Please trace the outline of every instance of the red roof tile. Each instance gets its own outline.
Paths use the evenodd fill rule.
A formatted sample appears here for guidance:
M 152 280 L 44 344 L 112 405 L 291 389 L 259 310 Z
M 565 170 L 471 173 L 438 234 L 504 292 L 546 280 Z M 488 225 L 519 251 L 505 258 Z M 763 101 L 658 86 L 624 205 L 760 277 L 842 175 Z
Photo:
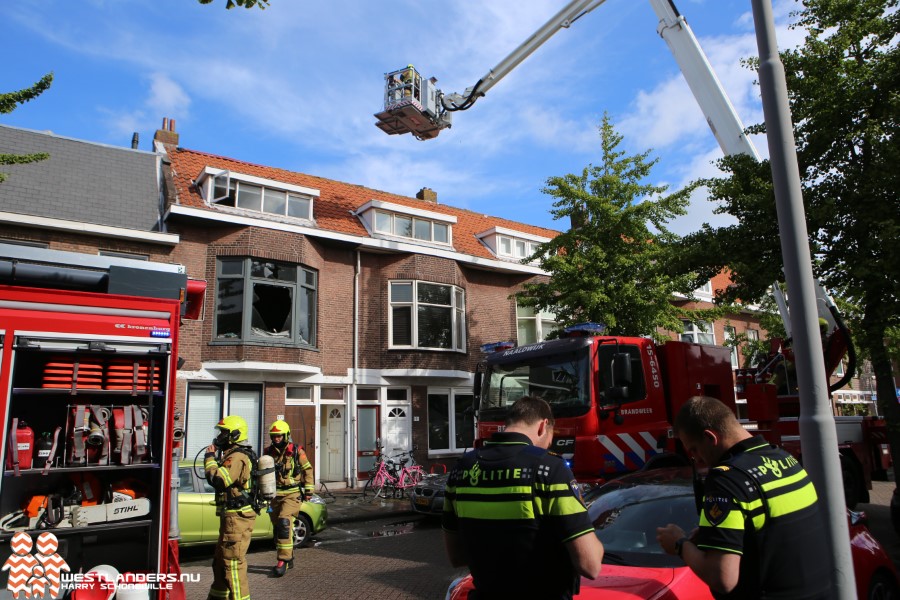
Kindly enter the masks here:
M 365 237 L 369 237 L 359 218 L 350 213 L 372 200 L 384 201 L 456 217 L 458 222 L 453 225 L 453 246 L 456 251 L 481 258 L 496 258 L 475 236 L 494 227 L 502 227 L 524 233 L 547 238 L 555 237 L 559 232 L 553 230 L 481 214 L 443 204 L 429 202 L 348 183 L 256 164 L 182 148 L 166 147 L 171 161 L 178 203 L 185 206 L 213 211 L 218 210 L 207 206 L 192 182 L 207 166 L 319 190 L 320 195 L 314 202 L 314 218 L 318 229 Z

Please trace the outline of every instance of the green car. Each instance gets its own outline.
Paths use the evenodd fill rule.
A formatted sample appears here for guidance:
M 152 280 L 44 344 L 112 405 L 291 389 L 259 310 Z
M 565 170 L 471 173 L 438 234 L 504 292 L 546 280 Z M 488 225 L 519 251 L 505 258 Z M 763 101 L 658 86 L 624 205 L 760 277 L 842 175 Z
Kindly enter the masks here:
M 178 498 L 178 524 L 180 532 L 179 546 L 189 546 L 214 543 L 218 540 L 219 520 L 215 513 L 213 488 L 194 470 L 192 461 L 179 462 L 178 475 L 179 479 Z M 306 543 L 312 535 L 324 530 L 327 524 L 327 508 L 325 502 L 319 496 L 314 494 L 311 499 L 304 502 L 298 517 L 294 523 L 294 547 L 299 547 Z M 257 517 L 251 539 L 273 539 L 271 520 L 264 511 Z

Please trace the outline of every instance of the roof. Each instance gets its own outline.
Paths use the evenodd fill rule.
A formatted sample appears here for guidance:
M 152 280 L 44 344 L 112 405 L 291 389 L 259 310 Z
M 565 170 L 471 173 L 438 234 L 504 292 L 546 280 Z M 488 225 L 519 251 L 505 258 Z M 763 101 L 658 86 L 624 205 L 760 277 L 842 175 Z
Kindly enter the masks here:
M 0 171 L 9 176 L 0 186 L 0 211 L 11 213 L 145 231 L 157 231 L 160 220 L 159 154 L 83 141 L 42 132 L 0 125 L 0 154 L 17 154 L 50 153 L 47 160 L 26 164 L 2 165 Z
M 177 202 L 184 206 L 218 212 L 217 208 L 208 206 L 192 182 L 206 166 L 319 190 L 320 194 L 314 201 L 314 217 L 317 229 L 361 237 L 371 237 L 355 212 L 370 201 L 377 200 L 456 217 L 457 221 L 453 226 L 453 247 L 458 252 L 478 257 L 492 259 L 497 259 L 476 236 L 493 227 L 500 227 L 543 238 L 552 238 L 558 235 L 557 231 L 508 220 L 450 206 L 377 190 L 358 185 L 276 168 L 264 166 L 202 152 L 181 148 L 166 147 L 172 166 Z M 267 217 L 260 215 L 261 221 Z

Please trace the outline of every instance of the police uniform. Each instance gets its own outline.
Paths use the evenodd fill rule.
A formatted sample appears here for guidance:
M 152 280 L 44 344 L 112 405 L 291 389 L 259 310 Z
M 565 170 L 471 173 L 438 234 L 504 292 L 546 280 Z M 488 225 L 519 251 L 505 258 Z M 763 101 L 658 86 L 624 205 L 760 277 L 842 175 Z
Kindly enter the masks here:
M 807 473 L 793 456 L 771 445 L 759 435 L 739 442 L 729 450 L 707 476 L 703 509 L 700 516 L 699 529 L 692 541 L 702 550 L 714 550 L 741 555 L 739 580 L 735 589 L 728 595 L 714 594 L 716 598 L 788 599 L 795 600 L 829 597 L 832 561 L 817 503 L 818 499 L 814 486 Z
M 293 529 L 292 524 L 301 509 L 302 501 L 301 490 L 308 498 L 314 491 L 314 480 L 312 467 L 303 448 L 292 443 L 287 443 L 283 449 L 278 448 L 273 444 L 266 448 L 264 453 L 274 458 L 276 473 L 276 497 L 270 504 L 271 510 L 269 514 L 272 521 L 278 560 L 289 561 L 293 559 Z
M 206 453 L 204 463 L 207 480 L 215 489 L 216 513 L 220 518 L 219 537 L 215 548 L 213 566 L 213 581 L 207 599 L 249 600 L 250 596 L 247 575 L 246 553 L 249 545 L 256 516 L 247 493 L 250 487 L 252 464 L 250 457 L 238 448 L 236 444 L 224 451 L 221 462 L 217 462 L 213 453 Z
M 483 448 L 465 453 L 450 474 L 446 488 L 442 524 L 444 529 L 459 536 L 467 556 L 478 599 L 503 598 L 537 598 L 544 599 L 571 598 L 580 581 L 564 544 L 582 535 L 594 534 L 594 529 L 576 491 L 574 477 L 561 458 L 533 445 L 527 435 L 519 433 L 500 432 L 493 435 Z

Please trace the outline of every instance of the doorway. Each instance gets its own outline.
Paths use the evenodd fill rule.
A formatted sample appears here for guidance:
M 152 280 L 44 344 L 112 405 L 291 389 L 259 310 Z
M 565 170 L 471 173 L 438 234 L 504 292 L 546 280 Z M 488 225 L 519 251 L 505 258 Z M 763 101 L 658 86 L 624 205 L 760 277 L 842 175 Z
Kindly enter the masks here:
M 357 475 L 359 480 L 366 480 L 369 476 L 369 470 L 373 468 L 378 454 L 378 443 L 381 437 L 380 424 L 380 406 L 374 405 L 372 406 L 357 406 Z

